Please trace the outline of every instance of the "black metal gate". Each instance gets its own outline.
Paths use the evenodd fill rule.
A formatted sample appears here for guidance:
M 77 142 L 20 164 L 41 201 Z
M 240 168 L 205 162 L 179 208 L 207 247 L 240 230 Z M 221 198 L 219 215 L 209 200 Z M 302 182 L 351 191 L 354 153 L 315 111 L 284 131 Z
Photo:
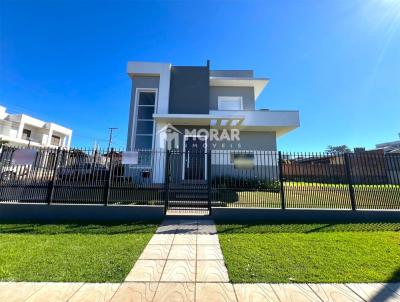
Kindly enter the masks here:
M 165 176 L 165 211 L 166 215 L 211 215 L 211 153 L 193 150 L 186 150 L 184 151 L 167 151 L 166 157 Z
M 166 214 L 201 215 L 210 215 L 212 207 L 293 209 L 400 210 L 400 153 L 385 153 L 381 150 L 350 153 L 329 154 L 325 153 L 286 153 L 273 151 L 247 150 L 215 150 L 209 151 L 202 147 L 194 147 L 195 141 L 190 139 L 182 151 L 148 150 L 137 150 L 137 164 L 123 164 L 124 151 L 120 150 L 43 148 L 24 150 L 20 147 L 4 146 L 0 150 L 0 203 L 70 204 L 116 206 L 122 205 L 163 206 Z

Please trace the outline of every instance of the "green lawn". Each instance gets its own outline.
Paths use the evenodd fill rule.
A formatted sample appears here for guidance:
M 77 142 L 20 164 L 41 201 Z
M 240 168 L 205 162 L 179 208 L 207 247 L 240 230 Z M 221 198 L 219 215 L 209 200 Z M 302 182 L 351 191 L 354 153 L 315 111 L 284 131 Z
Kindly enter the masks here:
M 287 208 L 322 208 L 351 209 L 351 204 L 348 185 L 336 184 L 308 183 L 296 182 L 285 183 L 285 199 Z M 357 209 L 400 209 L 400 187 L 397 185 L 354 185 L 356 203 Z M 276 208 L 281 207 L 280 192 L 256 191 L 246 190 L 246 188 L 241 189 L 220 189 L 217 196 L 218 200 L 222 202 L 223 206 L 232 207 L 253 207 Z
M 221 225 L 217 226 L 222 249 L 231 280 L 238 283 L 249 282 L 377 282 L 400 281 L 400 223 L 362 223 L 358 224 L 314 224 L 228 225 Z
M 119 282 L 123 281 L 137 259 L 157 228 L 157 224 L 134 223 L 110 225 L 102 224 L 72 224 L 55 225 L 45 224 L 0 224 L 0 281 L 73 281 L 96 282 Z

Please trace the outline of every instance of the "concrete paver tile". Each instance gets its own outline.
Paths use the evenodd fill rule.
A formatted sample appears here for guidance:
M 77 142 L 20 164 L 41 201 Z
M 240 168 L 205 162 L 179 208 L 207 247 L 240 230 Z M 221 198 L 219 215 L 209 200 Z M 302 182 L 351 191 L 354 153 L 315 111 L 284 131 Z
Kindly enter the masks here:
M 168 259 L 181 260 L 196 260 L 196 245 L 173 245 L 171 248 L 168 258 Z
M 157 292 L 154 298 L 153 302 L 195 302 L 195 283 L 188 283 L 180 282 L 178 283 L 160 283 L 158 287 Z
M 196 283 L 196 302 L 235 302 L 237 301 L 235 293 L 232 284 L 228 283 Z
M 0 301 L 15 302 L 24 301 L 31 296 L 36 292 L 42 288 L 47 283 L 43 282 L 0 282 Z
M 162 282 L 195 282 L 195 260 L 167 260 L 161 279 Z
M 221 249 L 219 245 L 198 245 L 197 248 L 197 259 L 200 260 L 223 260 L 223 255 Z
M 152 238 L 151 239 L 148 244 L 150 245 L 157 244 L 155 245 L 166 244 L 172 244 L 174 238 L 174 234 L 154 234 Z
M 126 282 L 121 285 L 115 294 L 109 302 L 151 302 L 155 294 L 157 287 L 158 283 L 148 282 Z
M 258 284 L 235 284 L 233 285 L 239 302 L 279 302 L 279 300 L 269 284 L 260 283 Z
M 73 296 L 84 283 L 72 283 L 66 282 L 64 283 L 48 282 L 36 292 L 25 301 L 30 302 L 64 302 Z
M 181 219 L 180 221 L 179 219 L 179 224 L 184 225 L 193 225 L 197 226 L 198 224 L 198 220 L 194 219 Z
M 197 238 L 197 234 L 176 234 L 173 241 L 173 245 L 192 244 L 196 244 Z
M 141 260 L 158 260 L 167 259 L 167 258 L 171 245 L 147 245 L 146 247 L 139 258 Z
M 360 297 L 367 301 L 381 301 L 396 302 L 400 302 L 400 295 L 397 295 L 390 287 L 385 284 L 357 283 L 349 283 L 351 284 L 346 284 L 349 288 L 355 292 Z
M 112 297 L 120 286 L 120 283 L 85 283 L 67 302 L 109 302 Z
M 314 291 L 323 301 L 332 302 L 340 301 L 341 302 L 359 301 L 362 302 L 363 300 L 353 292 L 346 286 L 343 284 L 308 284 Z
M 166 260 L 138 260 L 124 281 L 134 281 L 153 282 L 157 282 L 160 280 L 163 269 L 165 265 Z
M 400 295 L 400 282 L 394 282 L 390 283 L 385 283 L 385 287 L 386 286 L 396 293 L 398 295 Z
M 179 228 L 179 224 L 166 224 L 164 225 L 160 225 L 157 229 L 155 233 L 158 234 L 175 234 L 176 230 Z
M 198 260 L 197 265 L 196 282 L 229 282 L 229 278 L 227 269 L 223 260 Z
M 281 302 L 313 302 L 311 301 L 321 302 L 321 300 L 311 289 L 307 284 L 271 284 L 272 289 L 278 297 Z
M 176 234 L 197 234 L 198 231 L 197 226 L 193 225 L 180 225 L 178 229 L 177 227 Z
M 212 235 L 216 235 L 217 234 L 217 230 L 215 225 L 199 225 L 198 228 L 198 234 Z

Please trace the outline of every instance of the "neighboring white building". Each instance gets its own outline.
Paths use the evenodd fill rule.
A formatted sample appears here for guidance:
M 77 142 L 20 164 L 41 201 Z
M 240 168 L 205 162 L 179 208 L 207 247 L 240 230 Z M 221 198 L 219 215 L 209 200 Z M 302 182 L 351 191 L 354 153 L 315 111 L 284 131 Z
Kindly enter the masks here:
M 0 105 L 0 139 L 9 143 L 14 146 L 25 146 L 29 145 L 35 147 L 58 147 L 69 148 L 71 143 L 72 130 L 51 122 L 45 122 L 24 114 L 10 114 L 6 112 L 6 108 Z
M 400 153 L 400 140 L 395 141 L 389 142 L 384 143 L 376 144 L 376 148 L 379 149 L 383 149 L 385 153 Z M 400 137 L 400 132 L 399 134 L 399 139 Z

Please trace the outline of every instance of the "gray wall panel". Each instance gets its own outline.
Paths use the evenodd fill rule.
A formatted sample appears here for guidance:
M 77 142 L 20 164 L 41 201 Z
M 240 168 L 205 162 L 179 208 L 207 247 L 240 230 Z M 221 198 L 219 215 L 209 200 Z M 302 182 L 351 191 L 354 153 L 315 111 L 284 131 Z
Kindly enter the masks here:
M 169 113 L 174 114 L 205 114 L 209 113 L 209 67 L 174 66 L 172 66 L 171 71 L 170 96 L 169 101 Z
M 132 78 L 132 88 L 131 93 L 130 110 L 129 115 L 128 130 L 127 149 L 129 150 L 131 149 L 133 129 L 134 125 L 133 124 L 135 114 L 134 109 L 135 111 L 135 103 L 136 89 L 139 88 L 154 88 L 158 89 L 159 87 L 159 77 L 157 76 L 136 76 Z
M 252 70 L 210 70 L 210 76 L 217 77 L 254 77 L 254 71 Z
M 256 150 L 275 151 L 277 150 L 276 139 L 276 132 L 246 131 L 240 131 L 240 141 L 232 141 L 234 142 L 223 141 L 219 142 L 215 141 L 210 142 L 211 149 L 224 150 L 224 149 L 233 150 Z
M 241 96 L 243 99 L 243 110 L 255 110 L 255 104 L 254 87 L 230 87 L 210 86 L 210 110 L 218 110 L 218 96 Z

